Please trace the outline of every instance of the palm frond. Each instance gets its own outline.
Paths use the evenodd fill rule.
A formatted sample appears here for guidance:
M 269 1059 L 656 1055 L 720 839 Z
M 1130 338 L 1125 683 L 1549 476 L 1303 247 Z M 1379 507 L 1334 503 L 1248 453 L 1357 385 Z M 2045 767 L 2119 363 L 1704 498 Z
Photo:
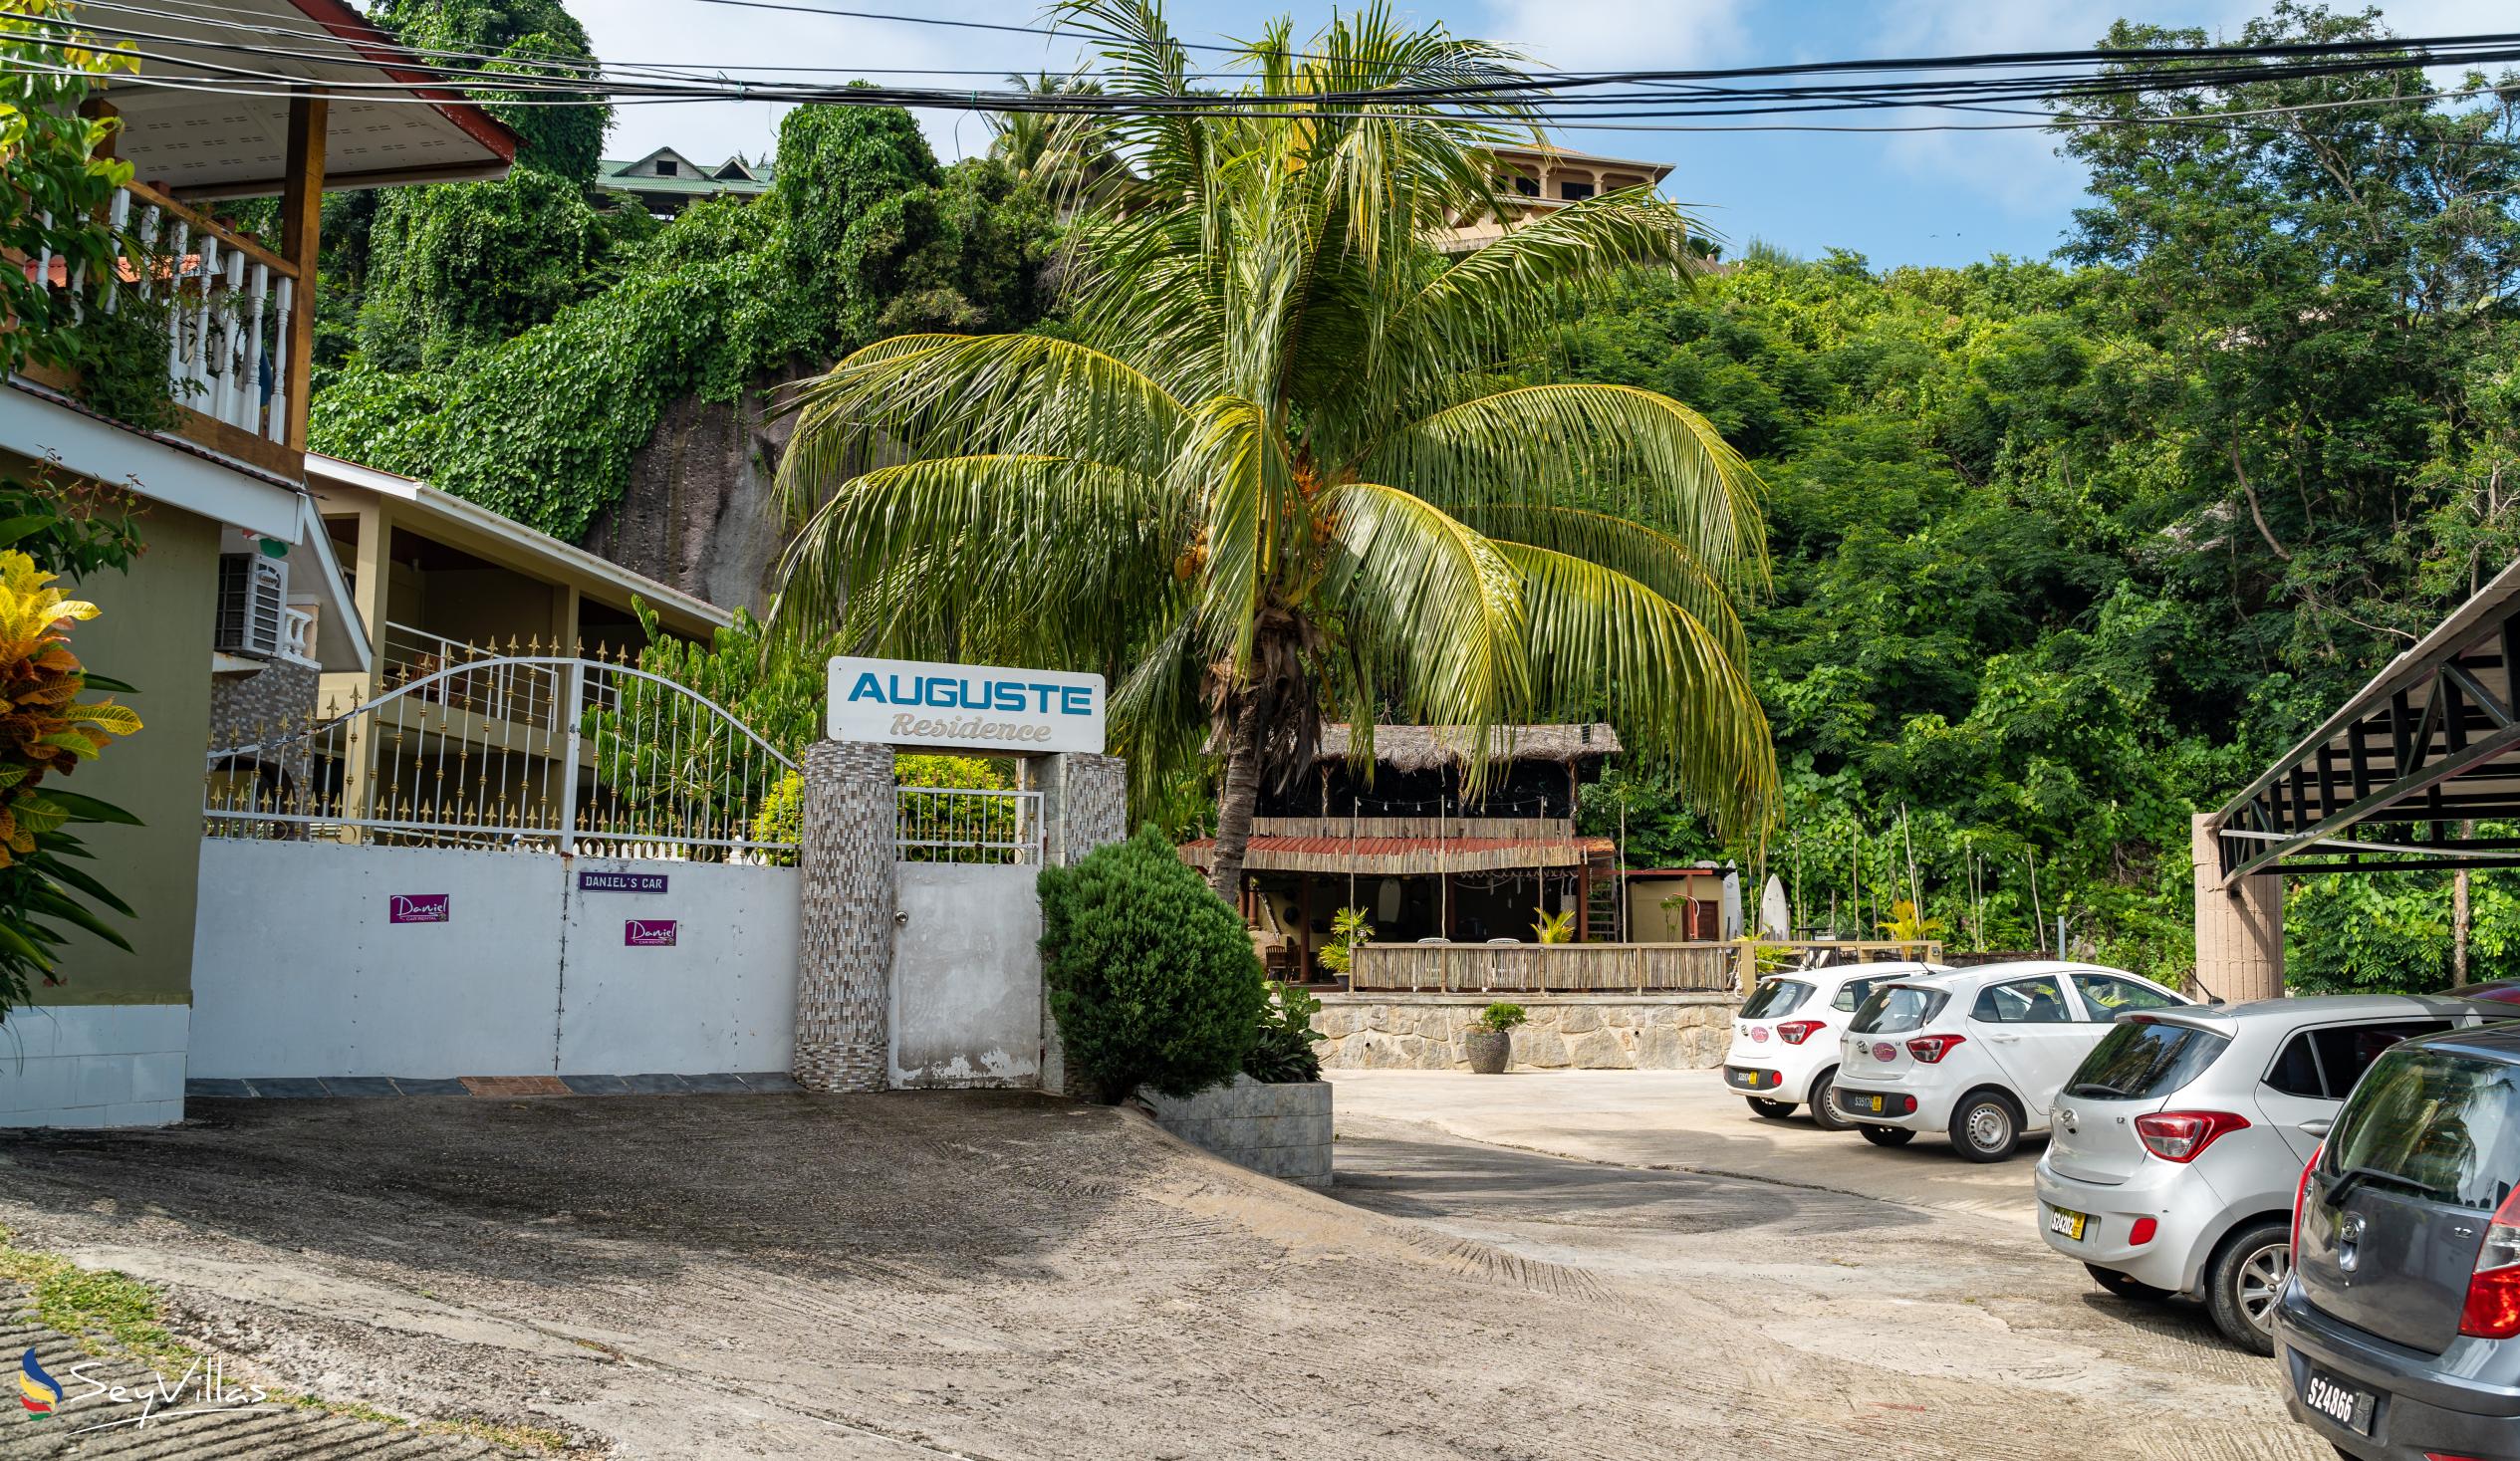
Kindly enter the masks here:
M 1707 574 L 1728 588 L 1764 584 L 1764 539 L 1757 476 L 1702 415 L 1657 392 L 1631 386 L 1577 383 L 1520 387 L 1481 396 L 1437 411 L 1390 434 L 1356 467 L 1364 477 L 1402 483 L 1450 511 L 1521 506 L 1581 505 L 1641 520 L 1675 539 Z
M 1338 610 L 1411 714 L 1429 723 L 1484 727 L 1509 721 L 1528 701 L 1530 663 L 1523 646 L 1527 623 L 1517 575 L 1495 545 L 1422 499 L 1387 485 L 1358 482 L 1327 489 L 1319 503 L 1331 550 L 1320 586 L 1321 597 Z
M 1492 551 L 1516 572 L 1525 605 L 1534 714 L 1574 715 L 1587 705 L 1607 703 L 1608 715 L 1633 755 L 1667 768 L 1721 836 L 1755 837 L 1764 832 L 1777 799 L 1778 778 L 1768 722 L 1745 672 L 1702 623 L 1635 579 L 1574 556 L 1521 544 L 1495 543 Z

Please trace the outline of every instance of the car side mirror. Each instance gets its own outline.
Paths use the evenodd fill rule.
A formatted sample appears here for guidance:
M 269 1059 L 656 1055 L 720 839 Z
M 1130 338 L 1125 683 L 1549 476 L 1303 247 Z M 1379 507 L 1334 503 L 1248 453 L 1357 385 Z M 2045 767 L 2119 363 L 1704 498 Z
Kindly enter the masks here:
M 2333 1126 L 2333 1117 L 2321 1117 L 2299 1123 L 2297 1129 L 2323 1140 L 2327 1137 Z

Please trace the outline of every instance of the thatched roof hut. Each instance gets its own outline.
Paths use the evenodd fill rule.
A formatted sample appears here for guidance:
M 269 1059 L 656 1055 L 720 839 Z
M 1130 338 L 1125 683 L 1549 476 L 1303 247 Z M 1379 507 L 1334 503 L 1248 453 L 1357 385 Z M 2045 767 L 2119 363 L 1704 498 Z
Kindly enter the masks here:
M 1538 761 L 1572 764 L 1619 754 L 1624 750 L 1609 723 L 1495 726 L 1488 730 L 1487 757 L 1491 762 Z M 1376 725 L 1372 731 L 1372 761 L 1406 774 L 1466 766 L 1470 756 L 1474 731 L 1458 726 Z M 1324 726 L 1316 762 L 1345 761 L 1352 755 L 1354 738 L 1350 725 L 1336 724 Z

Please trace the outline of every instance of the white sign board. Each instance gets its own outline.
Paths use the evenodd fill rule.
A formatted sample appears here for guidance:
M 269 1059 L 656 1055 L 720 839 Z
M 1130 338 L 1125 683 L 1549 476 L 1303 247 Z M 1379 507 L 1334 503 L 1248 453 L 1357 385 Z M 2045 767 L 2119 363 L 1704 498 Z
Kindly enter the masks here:
M 997 755 L 1066 752 L 1102 753 L 1106 748 L 1106 686 L 1101 675 L 843 656 L 829 660 L 829 733 L 832 739 L 973 751 Z

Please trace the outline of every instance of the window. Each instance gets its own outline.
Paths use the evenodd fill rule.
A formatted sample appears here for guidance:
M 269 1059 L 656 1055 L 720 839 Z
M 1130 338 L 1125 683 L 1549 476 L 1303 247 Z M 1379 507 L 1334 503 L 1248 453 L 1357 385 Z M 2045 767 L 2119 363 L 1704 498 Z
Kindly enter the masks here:
M 1917 1030 L 1940 1012 L 1949 999 L 1948 991 L 1911 985 L 1886 984 L 1876 989 L 1866 998 L 1851 1024 L 1852 1032 L 1862 1034 L 1893 1034 Z
M 676 176 L 678 172 L 678 164 L 676 160 L 660 158 L 654 163 L 655 175 L 662 177 Z
M 2121 1021 L 2101 1040 L 2062 1090 L 2065 1096 L 2101 1099 L 2145 1100 L 2168 1096 L 2191 1082 L 2209 1066 L 2231 1042 L 2225 1037 L 2199 1028 L 2165 1022 Z
M 2265 1077 L 2265 1084 L 2279 1093 L 2309 1098 L 2327 1098 L 2310 1032 L 2303 1032 L 2288 1041 Z
M 1595 196 L 1595 185 L 1589 182 L 1563 181 L 1559 184 L 1560 197 L 1567 201 L 1577 201 L 1589 199 Z
M 1535 198 L 1541 196 L 1539 181 L 1531 177 L 1517 174 L 1512 180 L 1512 185 L 1515 192 L 1522 196 Z
M 2105 1024 L 2123 1013 L 2164 1008 L 2177 1002 L 2152 987 L 2131 980 L 2107 975 L 2077 973 L 2070 977 L 2086 1005 L 2086 1020 Z
M 2341 1100 L 2349 1095 L 2363 1075 L 2384 1052 L 2403 1040 L 2452 1028 L 2447 1021 L 2420 1020 L 2335 1026 L 2301 1032 L 2288 1042 L 2267 1075 L 2265 1084 L 2278 1092 L 2299 1096 Z
M 1791 1013 L 1813 992 L 1815 986 L 1804 982 L 1781 979 L 1772 979 L 1761 983 L 1742 1007 L 1741 1018 L 1753 1020 L 1778 1018 Z
M 2057 981 L 2051 977 L 2039 977 L 1992 985 L 1983 990 L 1971 1011 L 1970 1018 L 1983 1023 L 2071 1023 L 2071 1014 Z
M 1881 977 L 1865 979 L 1852 979 L 1842 986 L 1832 1003 L 1833 1008 L 1842 1011 L 1854 1011 L 1883 981 Z
M 2481 1211 L 2493 1209 L 2510 1191 L 2515 1171 L 2520 1171 L 2520 1068 L 2425 1046 L 2388 1052 L 2371 1068 L 2370 1077 L 2342 1112 L 2327 1144 L 2320 1174 L 2330 1188 L 2344 1172 L 2361 1170 L 2369 1177 L 2446 1203 Z

